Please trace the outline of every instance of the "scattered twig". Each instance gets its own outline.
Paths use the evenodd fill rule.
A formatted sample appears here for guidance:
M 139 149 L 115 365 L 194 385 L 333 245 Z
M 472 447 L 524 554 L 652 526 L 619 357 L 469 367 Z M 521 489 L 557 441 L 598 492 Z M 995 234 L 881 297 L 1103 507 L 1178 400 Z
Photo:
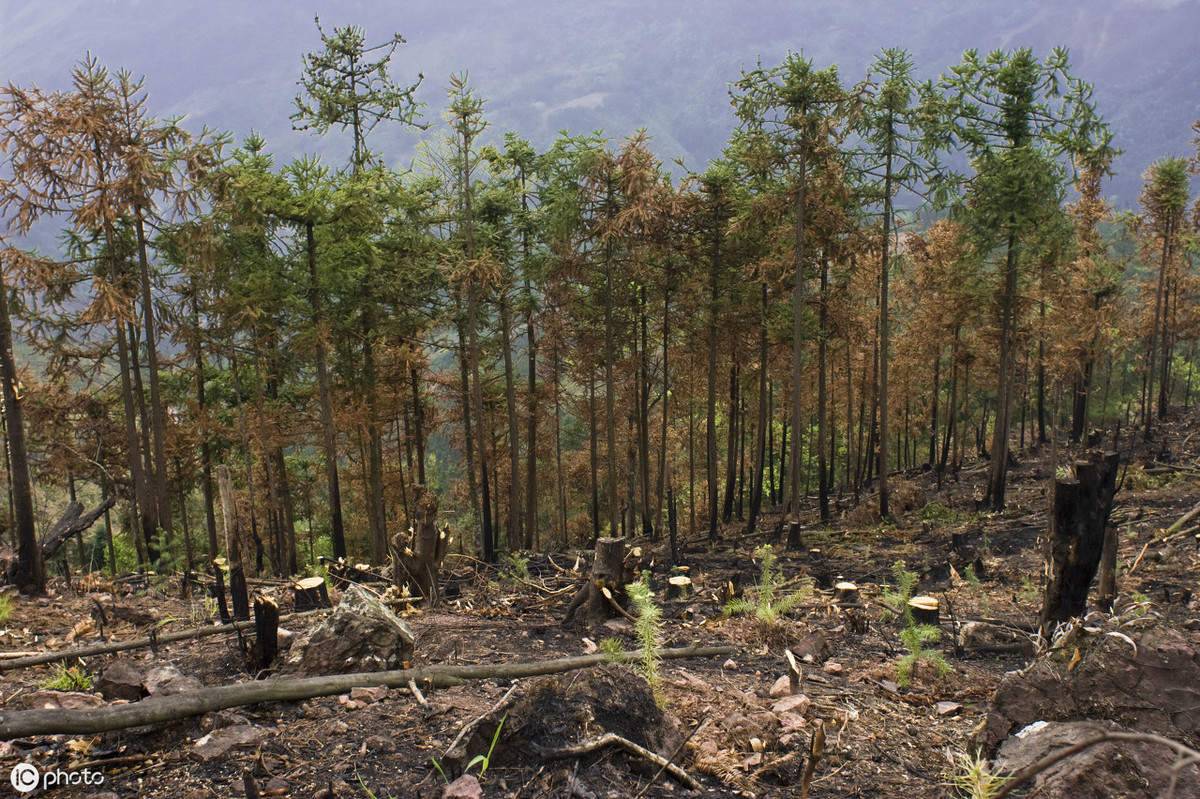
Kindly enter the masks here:
M 1170 535 L 1179 531 L 1190 521 L 1198 515 L 1200 515 L 1200 503 L 1198 503 L 1188 511 L 1169 527 L 1164 531 L 1164 535 Z
M 409 680 L 407 685 L 411 693 L 421 706 L 425 707 L 429 707 L 429 703 L 428 701 L 418 687 L 415 680 Z
M 630 752 L 659 766 L 681 784 L 692 790 L 702 790 L 702 786 L 682 769 L 665 758 L 615 733 L 609 732 L 596 739 L 579 744 L 551 750 L 536 748 L 539 756 L 545 759 L 563 759 L 585 755 L 610 745 L 618 745 Z

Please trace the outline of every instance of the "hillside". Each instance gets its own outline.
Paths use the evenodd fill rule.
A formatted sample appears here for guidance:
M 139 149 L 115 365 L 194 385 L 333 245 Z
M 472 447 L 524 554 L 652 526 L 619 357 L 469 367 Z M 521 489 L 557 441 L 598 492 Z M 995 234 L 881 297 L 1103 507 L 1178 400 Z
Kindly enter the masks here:
M 398 31 L 408 38 L 392 69 L 398 79 L 426 75 L 420 97 L 428 104 L 427 119 L 436 123 L 443 105 L 443 88 L 450 73 L 466 71 L 485 99 L 494 131 L 514 130 L 543 146 L 561 129 L 622 137 L 643 126 L 649 130 L 661 155 L 697 170 L 718 153 L 733 126 L 725 89 L 743 66 L 775 63 L 789 50 L 801 50 L 820 64 L 837 63 L 846 81 L 860 80 L 873 55 L 888 45 L 910 49 L 922 74 L 932 78 L 958 60 L 963 50 L 1032 46 L 1042 55 L 1058 44 L 1070 48 L 1076 73 L 1095 84 L 1097 100 L 1124 151 L 1108 194 L 1122 207 L 1135 206 L 1144 169 L 1158 156 L 1188 152 L 1189 127 L 1200 115 L 1200 62 L 1194 58 L 1193 32 L 1200 27 L 1200 0 L 1076 0 L 1050 5 L 1034 2 L 870 2 L 639 3 L 623 0 L 583 3 L 450 2 L 382 3 L 182 2 L 162 4 L 76 0 L 35 4 L 0 1 L 0 76 L 14 83 L 62 87 L 71 65 L 90 51 L 108 65 L 146 75 L 155 113 L 188 115 L 193 125 L 230 130 L 239 138 L 254 130 L 263 134 L 282 161 L 315 150 L 334 162 L 344 161 L 346 142 L 293 132 L 288 121 L 302 54 L 320 44 L 312 19 L 315 10 L 327 26 L 364 25 L 372 41 Z M 380 131 L 375 144 L 397 162 L 409 162 L 417 136 L 399 131 Z

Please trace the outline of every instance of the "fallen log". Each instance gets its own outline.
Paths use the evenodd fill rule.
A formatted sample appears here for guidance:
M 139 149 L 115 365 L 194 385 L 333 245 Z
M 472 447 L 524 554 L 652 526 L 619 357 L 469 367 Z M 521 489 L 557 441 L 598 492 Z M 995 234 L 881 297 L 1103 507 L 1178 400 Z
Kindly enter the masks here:
M 137 702 L 84 710 L 29 710 L 0 713 L 0 740 L 55 734 L 86 735 L 182 719 L 220 710 L 271 701 L 292 701 L 345 693 L 356 687 L 404 687 L 411 681 L 436 687 L 448 687 L 479 679 L 513 679 L 559 673 L 592 667 L 607 662 L 640 662 L 644 655 L 639 649 L 614 656 L 591 655 L 541 661 L 461 666 L 435 665 L 420 668 L 368 673 L 345 674 L 295 679 L 279 678 L 206 688 L 201 691 L 149 698 Z M 732 646 L 691 647 L 659 650 L 657 654 L 661 660 L 728 655 L 737 649 Z
M 25 668 L 52 663 L 108 654 L 214 635 L 243 631 L 250 631 L 254 626 L 253 621 L 245 620 L 220 625 L 200 627 L 176 632 L 90 646 L 44 653 L 7 662 L 0 662 L 0 673 Z M 324 611 L 328 609 L 321 609 L 299 613 L 288 614 L 279 618 L 280 622 Z

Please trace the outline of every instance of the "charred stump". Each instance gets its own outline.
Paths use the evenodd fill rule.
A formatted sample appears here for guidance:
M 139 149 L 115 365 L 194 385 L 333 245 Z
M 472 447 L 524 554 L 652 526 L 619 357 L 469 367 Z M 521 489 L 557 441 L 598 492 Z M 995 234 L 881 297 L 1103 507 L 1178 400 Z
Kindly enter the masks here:
M 392 537 L 393 579 L 398 589 L 408 588 L 410 594 L 426 599 L 431 606 L 436 605 L 439 597 L 438 578 L 449 544 L 449 537 L 444 530 L 439 530 L 437 524 L 439 501 L 435 493 L 423 485 L 417 485 L 414 490 L 413 510 L 410 529 Z
M 255 640 L 254 661 L 256 670 L 263 674 L 273 666 L 278 655 L 278 643 L 279 609 L 277 604 L 269 597 L 257 596 L 254 603 L 255 627 L 256 636 Z
M 1089 587 L 1097 572 L 1104 549 L 1107 524 L 1116 487 L 1118 457 L 1116 453 L 1096 454 L 1086 461 L 1077 461 L 1074 465 L 1074 478 L 1057 478 L 1054 484 L 1047 551 L 1049 574 L 1040 621 L 1041 629 L 1046 630 L 1051 624 L 1084 615 Z
M 563 625 L 578 620 L 589 626 L 599 625 L 619 614 L 614 604 L 620 605 L 620 598 L 624 596 L 624 586 L 628 581 L 625 568 L 626 542 L 624 538 L 601 537 L 596 540 L 595 556 L 589 577 L 571 602 L 563 619 Z

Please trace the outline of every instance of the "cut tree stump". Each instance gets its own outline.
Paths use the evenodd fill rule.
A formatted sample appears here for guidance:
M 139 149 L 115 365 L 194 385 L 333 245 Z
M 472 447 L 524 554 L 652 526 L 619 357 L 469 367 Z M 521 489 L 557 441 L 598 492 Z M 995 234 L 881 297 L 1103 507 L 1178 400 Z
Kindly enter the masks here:
M 439 530 L 437 524 L 439 501 L 436 494 L 422 484 L 414 487 L 414 501 L 410 530 L 394 535 L 391 541 L 393 564 L 393 579 L 397 588 L 401 590 L 407 588 L 410 595 L 418 596 L 427 600 L 431 606 L 436 605 L 439 599 L 438 578 L 449 544 L 449 536 L 445 530 Z
M 939 601 L 936 597 L 928 596 L 917 596 L 909 600 L 908 606 L 915 624 L 921 625 L 940 626 L 940 608 Z
M 324 579 L 320 577 L 308 577 L 297 581 L 292 587 L 294 599 L 294 611 L 298 612 L 331 607 L 331 601 L 328 594 L 328 590 Z
M 625 566 L 626 538 L 601 537 L 596 540 L 595 556 L 589 577 L 569 605 L 562 623 L 567 624 L 578 619 L 588 626 L 597 626 L 617 615 L 619 611 L 613 608 L 613 603 L 623 608 L 624 586 L 628 581 Z M 604 595 L 607 589 L 609 596 Z
M 1044 633 L 1052 624 L 1083 615 L 1086 608 L 1088 590 L 1100 564 L 1104 548 L 1106 530 L 1115 491 L 1118 468 L 1117 453 L 1092 453 L 1090 459 L 1074 463 L 1075 478 L 1056 478 L 1052 495 L 1049 539 L 1047 543 L 1048 579 L 1039 625 Z

